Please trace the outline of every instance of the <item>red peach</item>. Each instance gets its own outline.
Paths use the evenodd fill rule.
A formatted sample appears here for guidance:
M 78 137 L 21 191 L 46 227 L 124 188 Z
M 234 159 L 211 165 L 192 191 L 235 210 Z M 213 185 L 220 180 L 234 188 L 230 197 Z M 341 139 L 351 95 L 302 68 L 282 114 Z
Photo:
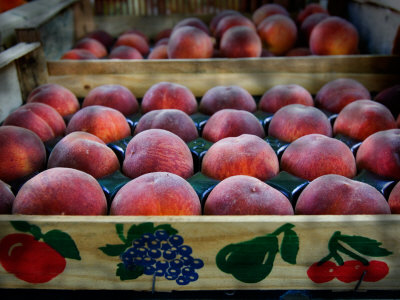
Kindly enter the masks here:
M 159 40 L 154 44 L 154 48 L 158 47 L 156 46 L 164 45 L 168 45 L 169 39 L 169 37 L 165 38 L 163 38 Z
M 336 174 L 351 178 L 355 176 L 357 171 L 355 159 L 349 147 L 340 140 L 319 134 L 308 134 L 297 139 L 290 144 L 283 153 L 280 166 L 282 171 L 285 171 L 295 176 L 311 181 L 318 177 L 328 174 Z
M 397 128 L 396 121 L 389 109 L 382 104 L 371 100 L 358 100 L 349 104 L 342 109 L 335 120 L 333 130 L 335 135 L 340 134 L 362 141 L 372 134 L 379 131 Z
M 309 45 L 313 54 L 318 55 L 349 55 L 358 53 L 359 36 L 358 31 L 355 26 L 348 21 L 340 17 L 334 16 L 330 16 L 318 23 L 312 30 L 309 40 Z
M 66 59 L 75 60 L 87 60 L 98 59 L 93 53 L 85 49 L 71 49 L 62 54 L 63 55 L 59 58 L 62 60 L 68 60 Z
M 50 168 L 60 167 L 71 168 L 79 170 L 89 174 L 96 178 L 101 178 L 117 171 L 120 167 L 118 159 L 115 153 L 98 137 L 92 134 L 85 132 L 76 131 L 67 135 L 56 144 L 49 156 L 47 167 Z
M 15 198 L 15 196 L 11 190 L 11 188 L 8 184 L 1 180 L 0 181 L 0 214 L 11 214 L 12 210 L 12 206 Z
M 145 130 L 158 128 L 159 129 L 163 129 L 171 132 L 177 135 L 186 142 L 189 142 L 197 138 L 198 138 L 198 131 L 195 124 L 191 118 L 187 114 L 180 110 L 174 109 L 163 109 L 159 110 L 155 110 L 148 112 L 141 117 L 138 122 L 135 128 L 134 135 L 135 135 Z
M 374 187 L 366 183 L 350 179 L 340 175 L 332 174 L 329 174 L 318 177 L 306 186 L 299 196 L 295 208 L 295 213 L 301 215 L 340 215 L 373 214 L 390 214 L 390 208 L 384 196 Z
M 358 170 L 364 169 L 381 176 L 391 178 L 398 180 L 400 179 L 400 129 L 390 129 L 388 130 L 380 131 L 373 134 L 368 137 L 363 141 L 358 150 L 356 156 L 356 161 Z
M 95 30 L 87 34 L 86 37 L 95 39 L 102 43 L 107 49 L 110 49 L 114 43 L 114 39 L 112 35 L 109 33 L 107 31 L 98 29 L 99 30 Z
M 241 14 L 231 14 L 233 15 L 228 15 L 222 18 L 218 23 L 217 27 L 216 27 L 214 36 L 215 36 L 217 40 L 220 40 L 226 31 L 231 28 L 237 26 L 245 26 L 255 31 L 256 31 L 256 27 L 252 20 Z
M 295 23 L 290 17 L 280 14 L 276 14 L 268 17 L 263 20 L 257 27 L 257 31 L 266 49 L 271 52 L 275 55 L 283 55 L 287 52 L 294 47 L 297 40 L 298 34 L 297 28 Z
M 282 107 L 274 114 L 270 122 L 268 129 L 268 135 L 278 138 L 280 140 L 287 142 L 292 142 L 302 136 L 309 134 L 316 133 L 331 137 L 332 135 L 332 126 L 327 116 L 320 110 L 312 106 L 307 106 L 300 104 L 293 104 Z
M 304 9 L 300 11 L 296 18 L 298 23 L 301 25 L 305 20 L 308 16 L 313 15 L 311 14 L 322 13 L 329 14 L 328 10 L 324 8 L 324 7 L 317 3 L 310 3 L 306 5 Z
M 45 142 L 59 136 L 63 136 L 65 132 L 66 126 L 65 122 L 61 115 L 51 106 L 40 102 L 32 102 L 21 106 L 14 111 L 4 120 L 3 125 L 12 125 L 26 128 L 36 133 L 43 142 Z
M 400 182 L 396 183 L 389 195 L 388 201 L 391 211 L 392 214 L 400 214 Z
M 204 21 L 197 17 L 186 17 L 178 22 L 173 28 L 172 32 L 177 29 L 184 26 L 192 26 L 197 28 L 201 30 L 208 35 L 210 34 L 209 28 L 208 27 Z
M 172 32 L 172 28 L 165 28 L 167 29 L 163 29 L 158 32 L 154 40 L 155 40 L 155 42 L 161 41 L 160 40 L 165 38 L 169 38 Z
M 21 188 L 17 194 L 13 204 L 12 211 L 13 214 L 41 215 L 107 215 L 107 203 L 105 195 L 100 185 L 95 178 L 88 174 L 81 171 L 69 168 L 54 168 L 43 171 L 26 182 Z
M 143 96 L 141 104 L 141 109 L 142 113 L 146 113 L 152 110 L 164 109 L 166 108 L 179 109 L 190 115 L 197 111 L 197 102 L 195 97 L 191 90 L 184 86 L 180 84 L 169 82 L 158 82 L 150 87 Z
M 257 26 L 267 17 L 276 14 L 281 14 L 289 17 L 289 13 L 287 9 L 283 6 L 279 4 L 273 3 L 266 3 L 268 4 L 264 4 L 256 9 L 253 13 L 252 15 L 252 19 L 256 26 Z
M 94 105 L 100 105 L 116 109 L 126 116 L 130 115 L 139 111 L 139 104 L 135 96 L 129 89 L 124 86 L 117 84 L 104 84 L 106 85 L 101 85 L 94 88 L 87 94 L 83 101 L 82 106 L 83 107 Z
M 194 189 L 189 183 L 179 176 L 172 173 L 164 172 L 154 172 L 145 174 L 130 181 L 119 190 L 115 196 L 111 205 L 110 212 L 111 215 L 201 215 L 201 208 L 200 201 Z
M 293 208 L 289 200 L 280 192 L 257 178 L 245 175 L 237 175 L 226 178 L 215 186 L 208 196 L 205 202 L 204 211 L 204 215 L 294 215 Z
M 312 54 L 309 48 L 305 47 L 296 47 L 298 48 L 293 48 L 286 53 L 285 56 L 308 56 L 312 55 Z
M 226 30 L 220 42 L 220 49 L 222 57 L 232 58 L 255 57 L 261 57 L 262 45 L 261 40 L 256 31 L 245 26 L 235 26 Z
M 386 88 L 379 92 L 374 98 L 374 100 L 381 103 L 387 107 L 392 113 L 394 117 L 397 117 L 400 113 L 400 84 L 396 84 Z
M 80 106 L 79 102 L 75 94 L 68 89 L 58 84 L 49 83 L 40 85 L 32 90 L 28 96 L 27 103 L 34 102 L 38 102 L 42 103 L 47 104 L 53 107 L 61 116 L 66 117 L 73 114 L 79 110 Z
M 315 26 L 323 20 L 329 17 L 329 13 L 324 13 L 320 12 L 322 13 L 314 13 L 305 18 L 300 27 L 300 31 L 303 41 L 308 45 L 311 33 Z
M 131 178 L 135 178 L 141 175 L 152 172 L 171 172 L 184 178 L 188 178 L 193 175 L 194 167 L 192 155 L 187 145 L 180 137 L 173 133 L 163 129 L 148 129 L 137 134 L 128 143 L 126 150 L 122 168 L 124 174 Z
M 136 34 L 142 37 L 147 43 L 148 45 L 150 42 L 149 37 L 142 31 L 138 29 L 129 29 L 125 31 L 124 30 L 123 34 L 129 34 L 131 33 Z
M 226 108 L 245 110 L 251 112 L 255 112 L 257 107 L 254 99 L 250 93 L 245 89 L 240 86 L 236 85 L 224 86 L 219 85 L 211 88 L 207 90 L 201 99 L 199 105 L 199 111 L 204 114 L 211 115 L 218 111 L 222 109 L 228 109 Z
M 255 115 L 250 112 L 242 110 L 230 109 L 222 109 L 213 114 L 208 120 L 205 125 L 202 134 L 203 138 L 212 142 L 216 142 L 224 138 L 229 137 L 235 137 L 239 136 L 243 134 L 250 134 L 255 135 L 261 138 L 265 138 L 265 133 L 263 127 L 258 119 Z
M 27 129 L 20 127 L 8 125 L 0 126 L 0 179 L 8 183 L 29 175 L 35 172 L 40 171 L 45 167 L 46 157 L 46 151 L 43 143 L 40 139 L 37 134 Z
M 211 20 L 209 24 L 210 33 L 213 35 L 215 35 L 215 31 L 221 19 L 225 17 L 225 16 L 237 14 L 236 15 L 242 14 L 240 12 L 235 10 L 229 9 L 225 9 L 215 15 Z
M 182 26 L 182 27 L 175 29 L 172 33 L 169 39 L 167 52 L 170 59 L 192 59 L 211 58 L 213 53 L 213 43 L 211 37 L 203 31 L 195 27 L 191 26 Z
M 80 40 L 74 45 L 74 49 L 84 49 L 89 51 L 94 54 L 97 58 L 101 58 L 106 57 L 108 53 L 106 48 L 102 43 L 97 40 L 93 38 L 85 37 Z
M 137 49 L 130 46 L 122 45 L 118 46 L 117 46 L 111 50 L 109 55 L 108 58 L 111 59 L 143 59 L 143 55 Z
M 247 175 L 252 176 L 264 181 L 276 176 L 279 171 L 279 164 L 277 155 L 269 144 L 261 138 L 254 135 L 244 134 L 237 137 L 228 137 L 220 140 L 212 145 L 203 157 L 201 171 L 205 175 L 220 180 L 236 175 Z
M 266 91 L 262 96 L 259 103 L 259 109 L 266 112 L 274 113 L 284 106 L 291 104 L 302 104 L 308 106 L 313 106 L 314 102 L 311 93 L 301 86 L 296 84 L 283 84 L 281 85 L 276 85 Z
M 114 47 L 121 46 L 121 45 L 128 46 L 132 47 L 136 49 L 144 56 L 148 54 L 150 49 L 148 44 L 146 40 L 140 35 L 136 33 L 124 33 L 118 37 L 114 45 Z
M 122 113 L 115 109 L 108 107 L 97 105 L 91 105 L 83 108 L 76 113 L 70 120 L 67 126 L 66 134 L 76 131 L 84 131 L 95 135 L 101 139 L 106 143 L 114 142 L 127 137 L 131 135 L 131 131 L 128 123 L 125 117 Z
M 168 59 L 168 46 L 165 44 L 160 44 L 152 49 L 148 56 L 148 59 Z
M 357 100 L 366 99 L 371 99 L 371 96 L 367 88 L 362 84 L 356 80 L 349 78 L 340 78 L 328 82 L 323 85 L 317 93 L 315 97 L 315 105 L 319 108 L 328 111 L 332 113 L 338 113 L 348 104 Z

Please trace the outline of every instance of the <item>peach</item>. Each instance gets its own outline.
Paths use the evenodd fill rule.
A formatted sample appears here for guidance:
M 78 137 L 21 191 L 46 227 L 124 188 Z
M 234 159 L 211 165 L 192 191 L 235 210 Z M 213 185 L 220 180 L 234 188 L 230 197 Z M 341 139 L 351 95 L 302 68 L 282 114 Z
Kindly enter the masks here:
M 264 48 L 263 48 L 261 53 L 261 57 L 274 57 L 275 55 L 271 52 L 268 50 Z
M 120 167 L 118 159 L 116 155 L 101 139 L 94 135 L 86 132 L 75 131 L 67 135 L 58 142 L 50 153 L 47 166 L 49 168 L 61 167 L 77 169 L 91 175 L 95 178 L 101 178 L 117 171 Z
M 257 27 L 257 31 L 265 48 L 269 51 L 275 55 L 283 55 L 295 46 L 297 39 L 298 35 L 298 31 L 295 23 L 290 17 L 280 14 L 276 14 L 268 17 L 263 20 Z
M 344 143 L 337 139 L 320 134 L 308 134 L 297 139 L 290 144 L 283 153 L 280 164 L 281 170 L 289 173 L 295 176 L 311 181 L 318 177 L 327 174 L 336 174 L 351 178 L 355 176 L 357 171 L 355 159 L 349 147 Z
M 27 129 L 20 127 L 8 125 L 0 126 L 0 179 L 8 183 L 29 175 L 35 172 L 40 171 L 45 167 L 46 157 L 46 151 L 43 143 L 37 134 Z
M 246 26 L 234 26 L 226 31 L 221 39 L 219 48 L 223 57 L 232 58 L 255 57 L 261 57 L 262 45 L 261 40 L 256 31 Z
M 169 39 L 169 37 L 165 38 L 163 38 L 159 40 L 154 44 L 154 48 L 158 47 L 156 46 L 164 45 L 168 45 Z
M 200 29 L 196 27 L 190 26 L 184 26 L 174 29 L 169 39 L 167 51 L 169 59 L 192 59 L 211 58 L 213 53 L 213 43 L 211 37 L 206 33 Z
M 388 201 L 391 211 L 392 214 L 400 214 L 400 182 L 396 183 L 389 195 Z
M 186 17 L 178 22 L 173 28 L 172 32 L 177 29 L 184 26 L 192 26 L 197 28 L 203 31 L 208 35 L 210 35 L 210 32 L 208 27 L 206 23 L 199 18 L 197 17 Z
M 158 128 L 159 129 L 163 129 L 171 132 L 175 134 L 187 143 L 199 137 L 196 125 L 193 121 L 187 114 L 180 110 L 176 109 L 162 109 L 160 110 L 155 110 L 148 112 L 141 117 L 138 122 L 135 128 L 134 135 L 135 135 L 145 130 Z
M 307 91 L 304 87 L 296 84 L 279 84 L 281 85 L 276 85 L 266 91 L 262 96 L 258 105 L 260 110 L 271 113 L 274 113 L 284 106 L 291 104 L 302 104 L 308 106 L 313 106 L 314 102 L 311 93 Z
M 309 44 L 309 40 L 311 33 L 315 26 L 323 20 L 330 16 L 328 15 L 330 14 L 321 12 L 319 13 L 314 13 L 310 15 L 306 18 L 304 20 L 301 24 L 300 28 L 300 32 L 302 39 L 304 43 Z
M 130 115 L 139 111 L 139 104 L 135 96 L 129 89 L 124 86 L 117 84 L 104 84 L 96 87 L 89 91 L 89 92 L 83 100 L 82 107 L 85 107 L 93 105 L 100 105 L 116 109 L 126 116 Z
M 138 29 L 129 29 L 125 31 L 124 30 L 123 34 L 129 34 L 131 33 L 136 34 L 142 37 L 147 43 L 148 45 L 150 42 L 150 40 L 148 36 L 142 31 Z
M 148 56 L 148 59 L 168 59 L 168 45 L 164 44 L 160 44 L 152 49 Z
M 93 53 L 85 49 L 71 49 L 62 54 L 63 55 L 59 58 L 62 60 L 69 60 L 67 59 L 74 60 L 87 60 L 98 59 Z
M 47 104 L 53 107 L 61 116 L 66 117 L 73 114 L 79 110 L 80 106 L 79 102 L 76 96 L 68 89 L 60 85 L 52 83 L 48 83 L 40 85 L 32 90 L 28 96 L 27 103 L 34 102 L 38 102 L 42 103 Z
M 242 14 L 238 11 L 230 9 L 225 9 L 214 15 L 209 24 L 210 33 L 213 35 L 215 35 L 215 31 L 217 27 L 220 20 L 226 16 L 231 15 L 238 15 Z
M 106 49 L 110 49 L 114 43 L 114 39 L 112 35 L 108 32 L 104 30 L 98 29 L 93 31 L 92 31 L 87 34 L 86 33 L 86 37 L 95 39 L 102 43 L 106 48 Z
M 125 117 L 122 113 L 115 109 L 108 107 L 97 105 L 93 105 L 82 108 L 70 119 L 66 129 L 66 134 L 76 131 L 84 131 L 95 135 L 107 143 L 118 141 L 131 135 L 130 127 Z
M 312 106 L 307 106 L 300 104 L 292 104 L 283 107 L 274 114 L 270 122 L 268 129 L 268 135 L 275 137 L 282 141 L 288 142 L 292 142 L 302 136 L 315 133 L 331 137 L 332 135 L 332 126 L 327 116 L 320 110 Z
M 295 47 L 297 48 L 293 48 L 286 53 L 285 56 L 308 56 L 312 55 L 312 54 L 309 48 L 305 47 Z
M 83 49 L 87 50 L 93 54 L 98 58 L 102 58 L 106 56 L 107 56 L 108 53 L 106 48 L 102 43 L 97 40 L 93 38 L 85 37 L 80 40 L 74 45 L 74 49 Z
M 374 187 L 366 183 L 350 179 L 341 175 L 333 174 L 329 174 L 318 177 L 306 186 L 299 196 L 295 208 L 295 213 L 301 215 L 345 215 L 368 214 L 390 214 L 390 208 L 384 196 Z
M 255 10 L 252 14 L 252 19 L 256 26 L 257 26 L 267 17 L 276 14 L 281 14 L 286 16 L 290 16 L 288 11 L 285 7 L 279 4 L 273 3 L 268 3 L 262 5 Z
M 237 175 L 226 178 L 216 185 L 210 193 L 205 201 L 204 210 L 204 215 L 293 215 L 294 211 L 290 201 L 279 191 L 260 180 L 254 177 L 245 175 Z
M 335 16 L 330 16 L 318 23 L 312 30 L 309 40 L 309 45 L 313 54 L 318 55 L 346 55 L 357 54 L 359 51 L 358 47 L 359 41 L 359 36 L 358 31 L 355 26 L 345 19 Z
M 326 83 L 320 88 L 315 97 L 315 105 L 319 108 L 328 111 L 332 113 L 338 113 L 348 104 L 357 100 L 366 99 L 371 99 L 371 95 L 367 88 L 362 84 L 356 80 L 349 78 L 339 78 Z
M 183 85 L 171 82 L 158 82 L 150 87 L 145 93 L 142 99 L 141 105 L 141 109 L 142 113 L 146 113 L 152 110 L 164 109 L 169 108 L 175 109 L 179 109 L 190 115 L 197 111 L 197 102 L 195 97 L 191 90 L 184 86 Z
M 342 109 L 336 118 L 334 123 L 333 130 L 335 135 L 340 134 L 350 137 L 356 140 L 362 141 L 372 134 L 379 131 L 397 128 L 396 121 L 389 109 L 382 104 L 371 100 L 357 100 L 357 101 L 350 103 Z
M 44 171 L 38 174 L 26 182 L 21 188 L 17 194 L 13 204 L 12 211 L 13 214 L 41 215 L 107 215 L 107 203 L 105 195 L 100 185 L 95 178 L 88 174 L 81 171 L 69 168 L 52 168 Z
M 201 215 L 201 207 L 199 198 L 191 185 L 185 180 L 179 176 L 168 172 L 151 172 L 153 173 L 144 174 L 132 180 L 123 186 L 116 194 L 112 202 L 110 209 L 110 215 Z
M 232 85 L 226 86 L 218 85 L 211 88 L 205 92 L 200 101 L 199 106 L 199 111 L 204 114 L 211 115 L 220 110 L 228 108 L 235 109 L 245 110 L 251 112 L 255 112 L 257 107 L 256 103 L 252 95 L 245 89 L 240 86 L 236 85 Z
M 263 127 L 258 119 L 255 115 L 250 112 L 244 110 L 228 109 L 222 109 L 213 114 L 208 120 L 203 128 L 202 137 L 207 140 L 212 142 L 216 142 L 224 138 L 229 137 L 235 137 L 239 136 L 243 134 L 250 134 L 255 135 L 261 138 L 265 138 L 265 133 Z
M 156 36 L 154 40 L 156 43 L 160 40 L 165 38 L 169 38 L 172 32 L 172 28 L 167 28 L 160 30 L 156 35 Z
M 217 27 L 216 26 L 214 37 L 219 41 L 227 30 L 233 27 L 238 26 L 245 26 L 255 31 L 256 31 L 256 27 L 252 20 L 241 14 L 232 14 L 224 17 L 219 21 Z
M 313 14 L 320 13 L 322 13 L 329 14 L 328 10 L 324 8 L 324 7 L 317 3 L 308 3 L 303 10 L 301 10 L 297 16 L 296 20 L 300 25 L 301 26 L 303 22 L 304 22 L 306 18 Z
M 374 98 L 374 100 L 381 103 L 387 107 L 392 113 L 394 117 L 397 117 L 400 113 L 400 84 L 396 84 L 388 87 L 380 91 Z
M 373 134 L 366 138 L 361 144 L 356 155 L 356 161 L 358 170 L 365 169 L 377 175 L 398 180 L 400 179 L 400 162 L 399 158 L 400 152 L 400 129 L 390 129 L 388 130 L 380 131 Z
M 12 210 L 12 206 L 15 198 L 15 196 L 12 191 L 10 186 L 4 182 L 5 181 L 0 180 L 0 214 L 11 214 Z
M 134 178 L 147 173 L 154 172 L 171 172 L 184 178 L 188 178 L 193 175 L 194 169 L 194 165 L 192 155 L 188 146 L 180 137 L 173 133 L 163 129 L 148 129 L 137 134 L 130 140 L 127 146 L 123 163 L 122 170 L 127 177 Z
M 215 179 L 222 180 L 228 177 L 236 175 L 247 175 L 252 176 L 264 181 L 276 176 L 279 171 L 279 164 L 277 155 L 269 144 L 261 138 L 257 136 L 248 134 L 243 134 L 237 137 L 228 137 L 220 140 L 212 145 L 205 154 L 202 161 L 201 172 L 205 175 Z
M 118 46 L 117 46 L 111 50 L 109 55 L 108 58 L 111 59 L 143 59 L 143 55 L 137 49 L 130 46 L 122 45 Z
M 43 142 L 45 142 L 59 136 L 63 136 L 65 132 L 66 126 L 65 122 L 61 115 L 51 106 L 40 102 L 32 102 L 21 106 L 7 116 L 2 125 L 12 125 L 26 128 L 36 133 Z
M 145 38 L 144 38 L 140 35 L 136 33 L 124 33 L 118 37 L 114 45 L 114 47 L 121 46 L 121 45 L 128 46 L 132 47 L 136 49 L 144 56 L 148 54 L 150 49 L 148 43 Z

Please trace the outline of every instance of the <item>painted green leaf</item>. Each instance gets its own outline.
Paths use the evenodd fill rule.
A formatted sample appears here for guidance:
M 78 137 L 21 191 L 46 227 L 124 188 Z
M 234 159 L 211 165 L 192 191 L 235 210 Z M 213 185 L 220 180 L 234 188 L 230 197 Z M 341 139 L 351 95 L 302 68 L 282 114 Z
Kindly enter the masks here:
M 135 279 L 142 275 L 143 275 L 143 267 L 137 266 L 134 267 L 134 269 L 130 270 L 125 267 L 123 263 L 119 263 L 117 267 L 116 274 L 116 275 L 120 277 L 121 280 L 130 280 Z
M 282 241 L 280 249 L 280 253 L 283 260 L 291 264 L 296 264 L 296 260 L 299 249 L 299 239 L 295 231 L 294 231 L 290 229 L 285 231 L 284 230 L 284 235 Z
M 124 244 L 120 244 L 116 245 L 107 244 L 107 245 L 103 247 L 99 247 L 99 251 L 100 250 L 105 254 L 109 256 L 118 256 L 128 247 Z
M 143 234 L 148 233 L 154 233 L 154 224 L 151 222 L 145 222 L 147 223 L 142 223 L 138 225 L 132 225 L 128 231 L 127 238 L 127 242 L 128 244 L 132 243 L 132 241 L 142 236 Z
M 381 257 L 389 255 L 393 253 L 389 251 L 386 249 L 379 246 L 383 244 L 375 240 L 368 238 L 360 236 L 341 235 L 339 239 L 341 241 L 347 244 L 355 250 L 364 255 L 370 256 L 373 257 Z
M 72 259 L 81 260 L 78 248 L 77 248 L 75 243 L 71 237 L 66 233 L 62 231 L 58 230 L 52 230 L 43 235 L 43 240 L 50 246 L 62 255 L 63 257 Z
M 117 224 L 115 225 L 117 234 L 121 240 L 122 242 L 126 243 L 126 239 L 123 232 L 124 226 L 123 224 Z
M 24 221 L 10 221 L 11 225 L 17 230 L 23 232 L 29 232 L 31 226 L 28 222 Z

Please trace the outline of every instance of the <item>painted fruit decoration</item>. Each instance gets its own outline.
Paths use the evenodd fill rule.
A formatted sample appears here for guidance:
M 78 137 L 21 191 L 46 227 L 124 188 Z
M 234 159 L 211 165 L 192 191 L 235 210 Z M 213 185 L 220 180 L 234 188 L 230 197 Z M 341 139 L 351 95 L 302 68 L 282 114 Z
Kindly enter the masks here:
M 81 260 L 80 255 L 75 243 L 68 234 L 57 229 L 51 230 L 44 234 L 38 226 L 30 224 L 24 221 L 11 221 L 11 225 L 17 230 L 24 233 L 14 233 L 4 236 L 0 241 L 0 262 L 4 269 L 18 278 L 24 281 L 35 284 L 48 282 L 63 272 L 66 265 L 66 258 Z
M 108 245 L 98 248 L 105 254 L 109 256 L 118 256 L 121 261 L 117 267 L 116 275 L 122 280 L 128 280 L 135 279 L 143 275 L 153 276 L 153 284 L 156 278 L 164 278 L 168 280 L 174 281 L 179 285 L 185 285 L 198 280 L 199 276 L 197 270 L 204 266 L 204 262 L 200 259 L 192 256 L 193 249 L 188 245 L 184 245 L 184 238 L 177 233 L 179 232 L 168 224 L 164 224 L 156 226 L 153 223 L 149 222 L 136 225 L 132 225 L 129 229 L 125 237 L 124 232 L 123 224 L 116 224 L 116 230 L 119 237 L 123 243 L 115 245 Z
M 377 260 L 369 260 L 362 256 L 377 257 L 384 257 L 393 253 L 382 247 L 381 243 L 375 240 L 361 236 L 342 235 L 340 231 L 336 231 L 329 240 L 328 245 L 329 254 L 323 258 L 318 262 L 313 263 L 307 270 L 307 274 L 310 279 L 316 283 L 323 283 L 328 282 L 336 278 L 340 281 L 345 283 L 366 281 L 364 282 L 375 282 L 384 278 L 389 272 L 389 267 L 385 262 Z M 342 255 L 352 259 L 344 261 Z

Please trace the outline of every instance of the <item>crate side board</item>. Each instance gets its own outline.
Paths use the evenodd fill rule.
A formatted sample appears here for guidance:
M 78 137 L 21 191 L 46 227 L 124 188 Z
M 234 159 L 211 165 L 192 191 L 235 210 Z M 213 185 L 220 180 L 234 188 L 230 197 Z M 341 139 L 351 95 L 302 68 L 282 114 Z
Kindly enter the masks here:
M 376 282 L 361 282 L 360 290 L 397 290 L 400 273 L 400 242 L 397 237 L 400 217 L 395 215 L 379 216 L 249 216 L 137 217 L 127 217 L 105 216 L 94 217 L 68 216 L 30 216 L 2 215 L 0 219 L 1 225 L 0 238 L 3 242 L 3 249 L 1 255 L 0 280 L 2 288 L 76 289 L 122 289 L 142 291 L 152 291 L 154 276 L 136 272 L 127 272 L 119 257 L 131 243 L 132 239 L 144 238 L 146 233 L 162 228 L 183 238 L 183 244 L 189 246 L 192 251 L 191 256 L 201 262 L 195 269 L 197 274 L 190 283 L 168 280 L 162 276 L 157 276 L 154 285 L 154 291 L 193 290 L 253 290 L 306 289 L 351 290 L 355 288 L 357 282 L 344 283 L 336 278 L 324 283 L 316 283 L 308 277 L 307 272 L 311 265 L 318 262 L 329 254 L 329 249 L 333 249 L 340 244 L 348 250 L 369 261 L 376 260 L 387 267 L 388 274 Z M 75 254 L 66 259 L 65 269 L 48 281 L 41 283 L 31 283 L 20 279 L 5 270 L 4 255 L 4 240 L 16 234 L 30 235 L 39 231 L 44 237 L 49 232 L 65 232 L 58 238 L 52 238 L 52 245 L 65 244 L 67 234 L 76 246 Z M 347 252 L 338 251 L 339 256 L 345 261 L 354 260 Z M 12 270 L 24 279 L 23 264 Z M 21 244 L 10 245 L 7 254 L 11 255 Z M 42 260 L 43 256 L 37 254 L 36 260 Z M 252 257 L 253 265 L 246 263 Z M 25 251 L 29 252 L 30 247 L 26 247 Z M 335 243 L 338 236 L 340 243 Z

